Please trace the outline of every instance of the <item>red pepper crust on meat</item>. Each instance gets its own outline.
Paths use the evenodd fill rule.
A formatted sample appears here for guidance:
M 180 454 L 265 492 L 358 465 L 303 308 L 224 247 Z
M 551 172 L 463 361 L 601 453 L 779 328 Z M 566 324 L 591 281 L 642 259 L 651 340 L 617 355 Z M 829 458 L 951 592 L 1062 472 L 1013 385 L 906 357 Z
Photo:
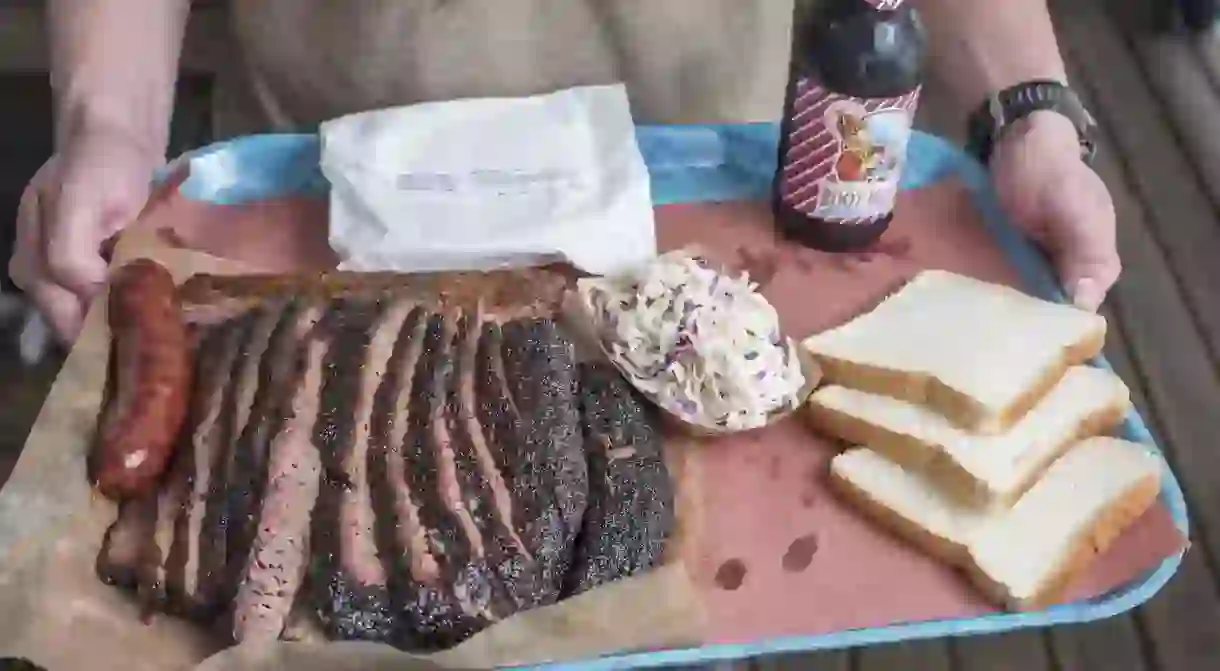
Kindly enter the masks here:
M 122 266 L 112 275 L 108 305 L 108 319 L 113 341 L 106 396 L 95 443 L 88 462 L 90 480 L 104 496 L 115 501 L 140 496 L 156 486 L 171 462 L 178 435 L 185 420 L 192 377 L 191 350 L 175 283 L 168 269 L 149 259 L 139 259 Z

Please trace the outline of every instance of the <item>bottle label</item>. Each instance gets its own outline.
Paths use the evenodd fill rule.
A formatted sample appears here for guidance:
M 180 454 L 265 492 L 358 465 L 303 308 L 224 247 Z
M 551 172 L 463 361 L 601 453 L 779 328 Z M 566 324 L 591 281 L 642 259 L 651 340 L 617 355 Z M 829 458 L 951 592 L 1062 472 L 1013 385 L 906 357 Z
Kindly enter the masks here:
M 890 213 L 896 198 L 920 89 L 896 98 L 863 100 L 830 92 L 811 79 L 800 78 L 796 83 L 787 129 L 788 145 L 782 162 L 779 195 L 785 204 L 809 216 L 851 225 L 869 223 Z

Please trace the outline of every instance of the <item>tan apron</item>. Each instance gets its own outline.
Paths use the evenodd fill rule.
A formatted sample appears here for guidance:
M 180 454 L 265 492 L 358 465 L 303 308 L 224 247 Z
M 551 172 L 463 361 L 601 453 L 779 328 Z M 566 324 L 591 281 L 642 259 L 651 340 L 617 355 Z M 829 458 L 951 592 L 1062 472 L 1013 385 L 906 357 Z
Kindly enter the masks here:
M 792 0 L 244 0 L 230 4 L 237 46 L 219 77 L 215 120 L 219 136 L 274 130 L 310 129 L 324 119 L 373 108 L 460 97 L 537 94 L 575 85 L 626 82 L 636 118 L 642 122 L 697 122 L 770 120 L 780 117 L 790 42 Z

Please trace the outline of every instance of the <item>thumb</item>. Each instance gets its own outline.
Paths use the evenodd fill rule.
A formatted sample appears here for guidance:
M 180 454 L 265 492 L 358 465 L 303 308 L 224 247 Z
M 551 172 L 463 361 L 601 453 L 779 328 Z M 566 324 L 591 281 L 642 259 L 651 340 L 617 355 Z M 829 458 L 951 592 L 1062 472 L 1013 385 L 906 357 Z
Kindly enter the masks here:
M 1058 277 L 1069 297 L 1077 307 L 1091 311 L 1097 310 L 1108 292 L 1120 275 L 1121 265 L 1116 243 L 1114 211 L 1107 192 L 1102 185 L 1100 192 L 1090 189 L 1062 191 L 1048 209 L 1046 231 Z
M 1076 307 L 1092 312 L 1097 311 L 1104 300 L 1109 287 L 1113 283 L 1108 283 L 1103 280 L 1096 279 L 1093 275 L 1090 274 L 1065 282 L 1065 287 L 1071 300 Z

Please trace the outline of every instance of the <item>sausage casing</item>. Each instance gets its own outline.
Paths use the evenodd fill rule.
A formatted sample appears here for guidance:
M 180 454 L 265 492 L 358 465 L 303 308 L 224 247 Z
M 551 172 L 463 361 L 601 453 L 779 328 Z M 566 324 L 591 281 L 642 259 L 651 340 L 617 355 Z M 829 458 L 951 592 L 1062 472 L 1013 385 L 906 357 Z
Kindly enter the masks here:
M 192 374 L 191 349 L 175 282 L 167 269 L 152 260 L 139 259 L 120 267 L 111 278 L 107 318 L 112 335 L 112 349 L 106 395 L 95 444 L 89 458 L 89 478 L 103 495 L 115 501 L 142 495 L 155 487 L 171 462 L 178 436 L 186 417 Z

